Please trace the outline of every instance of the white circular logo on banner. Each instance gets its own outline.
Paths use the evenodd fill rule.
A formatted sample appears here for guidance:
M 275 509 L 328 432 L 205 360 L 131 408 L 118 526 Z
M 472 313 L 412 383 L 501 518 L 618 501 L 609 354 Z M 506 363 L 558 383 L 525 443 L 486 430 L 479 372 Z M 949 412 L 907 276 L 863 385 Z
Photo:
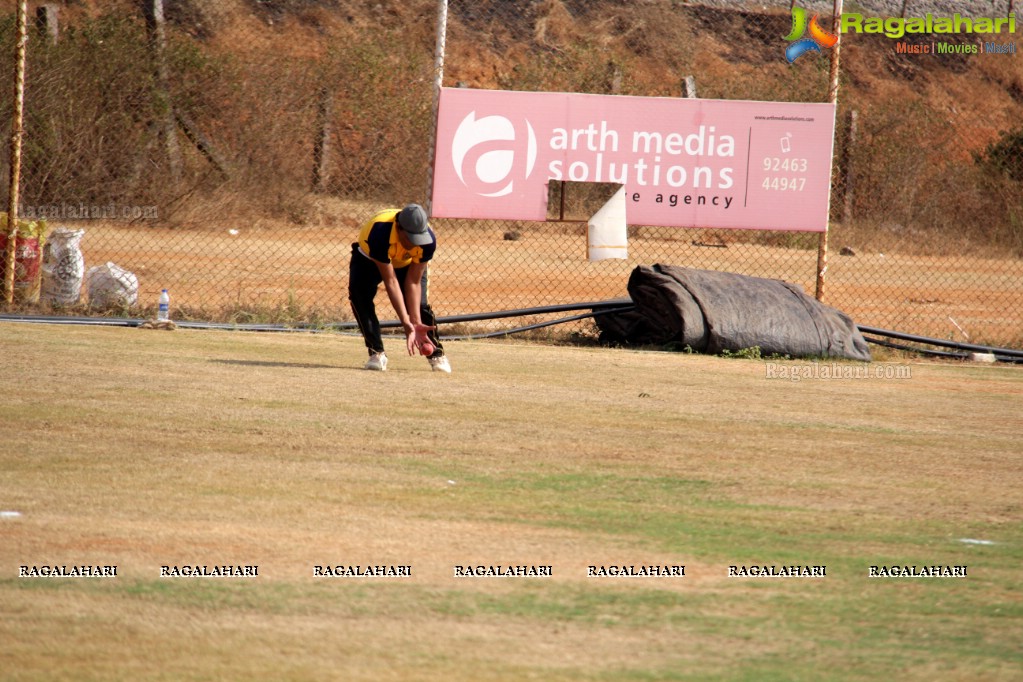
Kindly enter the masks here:
M 451 150 L 451 156 L 456 174 L 465 186 L 481 196 L 490 197 L 499 197 L 507 195 L 513 191 L 515 178 L 525 179 L 532 173 L 537 157 L 536 134 L 528 121 L 524 121 L 524 134 L 518 134 L 512 121 L 505 117 L 495 115 L 476 119 L 476 112 L 472 111 L 464 118 L 455 132 Z

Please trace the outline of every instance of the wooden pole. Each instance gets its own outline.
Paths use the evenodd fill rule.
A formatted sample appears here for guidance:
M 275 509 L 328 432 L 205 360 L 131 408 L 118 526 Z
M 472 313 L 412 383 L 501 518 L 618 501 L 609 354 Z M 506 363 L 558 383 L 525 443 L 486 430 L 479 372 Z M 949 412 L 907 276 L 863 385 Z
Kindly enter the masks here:
M 186 137 L 207 160 L 220 174 L 223 179 L 227 180 L 230 176 L 228 164 L 216 149 L 211 140 L 202 133 L 194 122 L 182 111 L 174 109 L 173 115 Z
M 323 86 L 318 94 L 316 139 L 314 143 L 313 156 L 312 190 L 316 192 L 322 192 L 326 191 L 329 178 L 329 166 L 331 151 L 331 141 L 333 110 L 333 97 L 329 88 Z
M 59 39 L 59 6 L 52 4 L 44 4 L 36 8 L 36 26 L 41 36 L 46 37 L 51 45 L 56 45 Z
M 13 303 L 16 262 L 16 244 L 18 232 L 18 211 L 23 125 L 25 73 L 27 38 L 27 0 L 19 0 L 17 7 L 16 69 L 14 87 L 14 100 L 10 144 L 9 198 L 7 216 L 7 241 L 5 257 L 6 268 L 3 286 L 4 302 L 9 305 Z
M 816 276 L 815 297 L 819 302 L 824 300 L 827 265 L 827 259 L 829 224 L 819 236 Z M 828 101 L 833 104 L 837 104 L 839 90 L 840 70 L 840 58 L 841 38 L 832 49 L 830 57 L 830 79 L 828 95 Z M 835 35 L 840 35 L 840 26 L 843 7 L 843 0 L 834 0 L 832 30 Z
M 611 94 L 620 94 L 622 85 L 623 75 L 621 68 L 618 64 L 612 64 L 611 73 L 611 79 L 610 86 Z
M 682 96 L 685 98 L 696 98 L 697 94 L 696 81 L 694 76 L 688 75 L 682 80 Z
M 150 38 L 150 46 L 156 66 L 156 95 L 157 109 L 162 121 L 162 133 L 172 179 L 175 184 L 181 179 L 181 154 L 177 137 L 174 111 L 169 89 L 170 76 L 166 60 L 166 35 L 164 5 L 164 0 L 144 0 L 144 11 Z
M 843 163 L 841 167 L 844 175 L 842 224 L 848 226 L 852 219 L 854 194 L 854 180 L 851 161 L 852 157 L 852 151 L 855 147 L 857 135 L 858 119 L 858 112 L 854 109 L 849 112 L 849 125 L 842 156 Z

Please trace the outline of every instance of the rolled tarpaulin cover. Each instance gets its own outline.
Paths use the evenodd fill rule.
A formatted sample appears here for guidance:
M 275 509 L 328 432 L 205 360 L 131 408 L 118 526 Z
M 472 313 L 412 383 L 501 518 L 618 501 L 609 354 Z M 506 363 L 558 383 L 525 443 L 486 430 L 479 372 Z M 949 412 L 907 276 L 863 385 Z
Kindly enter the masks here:
M 628 290 L 636 310 L 596 316 L 601 339 L 609 343 L 671 345 L 711 354 L 758 347 L 763 355 L 787 355 L 793 357 L 841 358 L 864 361 L 871 361 L 868 345 L 848 315 L 809 296 L 796 285 L 780 280 L 760 278 L 733 273 L 657 264 L 635 268 L 630 275 Z

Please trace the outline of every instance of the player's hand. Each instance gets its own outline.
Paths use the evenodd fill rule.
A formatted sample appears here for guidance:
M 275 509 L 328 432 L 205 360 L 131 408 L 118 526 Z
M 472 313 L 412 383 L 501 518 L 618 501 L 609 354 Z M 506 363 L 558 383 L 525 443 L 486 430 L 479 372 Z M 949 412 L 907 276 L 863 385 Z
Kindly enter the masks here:
M 428 332 L 436 329 L 436 325 L 431 326 L 419 323 L 410 323 L 405 329 L 408 354 L 413 355 L 418 352 L 422 355 L 422 344 L 429 341 L 428 336 Z
M 431 341 L 429 340 L 428 333 L 436 329 L 436 325 L 430 326 L 423 324 L 415 324 L 415 337 L 414 344 L 416 351 L 423 356 L 427 356 L 433 353 L 434 349 Z M 428 352 L 424 348 L 425 344 L 428 348 Z

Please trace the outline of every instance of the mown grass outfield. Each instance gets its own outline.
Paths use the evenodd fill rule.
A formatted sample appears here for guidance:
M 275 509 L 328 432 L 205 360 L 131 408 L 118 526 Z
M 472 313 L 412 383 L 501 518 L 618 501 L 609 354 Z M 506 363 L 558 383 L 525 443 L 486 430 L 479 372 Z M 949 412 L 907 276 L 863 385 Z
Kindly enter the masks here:
M 354 336 L 151 330 L 0 323 L 4 395 L 0 405 L 0 511 L 0 544 L 0 677 L 6 680 L 773 680 L 1011 680 L 1023 671 L 1023 423 L 1023 372 L 1020 368 L 890 359 L 912 371 L 909 378 L 771 379 L 767 361 L 496 341 L 449 343 L 453 375 L 432 374 L 423 359 L 402 357 L 393 341 L 388 373 L 364 372 L 362 342 Z M 588 565 L 685 564 L 684 578 L 587 578 Z M 412 565 L 411 578 L 314 578 L 314 565 Z M 160 578 L 161 565 L 259 565 L 256 578 Z M 455 565 L 551 565 L 551 578 L 455 578 Z M 966 565 L 966 578 L 869 578 L 871 565 Z M 24 578 L 20 565 L 117 565 L 117 578 Z M 824 565 L 824 578 L 728 578 L 730 565 Z M 808 362 L 777 361 L 800 373 Z

